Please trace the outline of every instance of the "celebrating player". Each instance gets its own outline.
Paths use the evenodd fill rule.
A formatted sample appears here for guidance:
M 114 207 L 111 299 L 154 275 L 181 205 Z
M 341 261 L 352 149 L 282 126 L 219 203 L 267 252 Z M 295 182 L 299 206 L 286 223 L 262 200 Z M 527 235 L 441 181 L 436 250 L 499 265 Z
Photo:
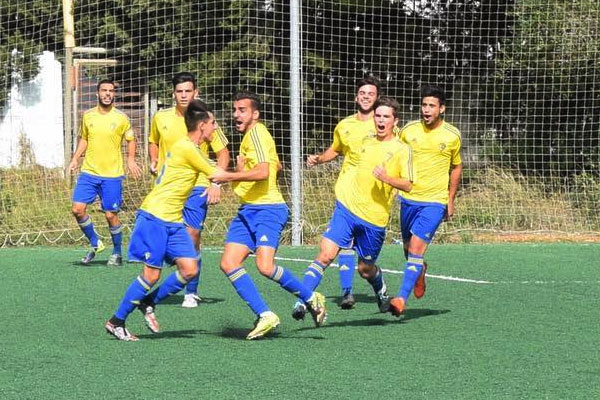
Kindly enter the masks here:
M 124 173 L 121 146 L 124 137 L 127 142 L 128 157 L 127 167 L 130 174 L 136 179 L 141 175 L 141 171 L 135 161 L 136 144 L 130 122 L 127 116 L 113 106 L 115 95 L 115 83 L 109 79 L 103 79 L 97 85 L 97 106 L 85 112 L 82 119 L 77 149 L 67 169 L 70 172 L 74 172 L 78 165 L 79 158 L 85 153 L 83 164 L 73 194 L 72 212 L 80 228 L 91 244 L 92 248 L 81 260 L 82 265 L 89 265 L 98 253 L 104 250 L 105 246 L 98 236 L 90 217 L 86 212 L 87 204 L 93 203 L 97 195 L 100 197 L 102 208 L 105 214 L 113 244 L 113 251 L 106 265 L 115 266 L 122 266 L 122 226 L 118 217 L 122 201 L 122 184 Z
M 155 173 L 161 169 L 165 161 L 166 155 L 173 144 L 187 134 L 184 118 L 184 114 L 188 105 L 198 94 L 194 75 L 188 72 L 183 72 L 175 75 L 172 80 L 175 107 L 170 108 L 159 111 L 153 117 L 149 142 L 150 166 L 151 172 Z M 192 239 L 198 254 L 198 276 L 189 281 L 187 285 L 182 307 L 189 308 L 197 307 L 199 299 L 197 293 L 202 263 L 200 245 L 201 247 L 201 232 L 203 228 L 209 205 L 220 203 L 221 192 L 218 184 L 210 184 L 206 175 L 201 172 L 198 176 L 196 183 L 183 209 L 183 220 Z M 200 151 L 208 157 L 208 150 L 209 146 L 216 155 L 217 165 L 225 170 L 229 163 L 229 152 L 227 148 L 228 141 L 218 125 L 210 143 L 202 141 L 199 146 Z
M 424 254 L 436 231 L 444 218 L 451 218 L 454 213 L 454 201 L 462 171 L 460 152 L 461 142 L 460 132 L 443 119 L 446 100 L 445 94 L 439 87 L 426 86 L 421 89 L 421 120 L 408 123 L 401 131 L 399 139 L 412 147 L 415 167 L 419 178 L 410 193 L 400 193 L 401 223 L 404 250 L 406 259 L 403 281 L 397 297 L 391 299 L 390 310 L 394 316 L 400 316 L 403 312 L 410 293 L 414 290 L 415 298 L 421 298 L 425 293 L 425 274 L 428 266 L 424 261 Z
M 260 273 L 266 277 L 277 282 L 284 289 L 302 299 L 307 304 L 317 327 L 324 323 L 326 317 L 325 300 L 324 296 L 306 288 L 285 268 L 275 265 L 275 256 L 281 233 L 288 219 L 289 210 L 279 190 L 276 182 L 278 169 L 280 165 L 274 141 L 268 130 L 260 121 L 260 100 L 256 94 L 249 92 L 239 92 L 234 96 L 233 117 L 236 129 L 243 134 L 235 172 L 219 171 L 211 176 L 215 182 L 232 182 L 235 193 L 240 197 L 241 203 L 237 216 L 233 219 L 229 227 L 221 260 L 221 267 L 239 295 L 258 317 L 254 328 L 247 336 L 248 340 L 261 338 L 279 325 L 280 321 L 277 315 L 270 310 L 258 291 L 253 281 L 242 265 L 250 252 L 256 253 L 256 265 Z
M 347 117 L 338 123 L 334 131 L 333 144 L 321 154 L 307 156 L 307 166 L 311 167 L 334 160 L 339 154 L 343 155 L 344 159 L 335 188 L 336 199 L 339 199 L 339 192 L 343 191 L 347 180 L 354 172 L 360 156 L 359 151 L 364 138 L 375 133 L 375 128 L 373 120 L 373 106 L 378 97 L 379 89 L 379 82 L 373 77 L 368 77 L 358 81 L 355 101 L 358 107 L 357 113 Z M 350 248 L 340 250 L 338 257 L 340 284 L 343 298 L 340 304 L 342 309 L 350 309 L 354 307 L 355 301 L 352 293 L 355 264 L 355 250 Z
M 363 138 L 358 151 L 355 170 L 344 182 L 337 192 L 336 208 L 320 243 L 320 250 L 318 256 L 306 269 L 302 283 L 313 291 L 320 283 L 325 269 L 334 259 L 341 249 L 353 246 L 358 254 L 358 271 L 362 278 L 366 279 L 374 290 L 380 312 L 387 312 L 389 308 L 389 300 L 386 287 L 381 270 L 375 264 L 385 239 L 385 232 L 394 198 L 397 189 L 408 192 L 412 189 L 413 173 L 410 147 L 395 137 L 394 129 L 398 121 L 398 103 L 392 98 L 382 97 L 374 103 L 374 124 L 376 133 Z M 306 307 L 298 302 L 293 309 L 292 316 L 296 319 L 304 319 Z
M 216 125 L 213 115 L 205 104 L 198 100 L 194 100 L 189 103 L 184 115 L 188 135 L 172 144 L 162 165 L 154 186 L 143 202 L 138 212 L 129 248 L 129 260 L 144 263 L 141 274 L 130 284 L 116 312 L 105 325 L 106 331 L 118 339 L 126 341 L 137 341 L 137 337 L 131 334 L 125 327 L 125 320 L 137 306 L 144 314 L 147 326 L 154 334 L 160 330 L 154 312 L 155 306 L 167 297 L 178 292 L 192 279 L 197 275 L 197 252 L 183 222 L 182 212 L 184 205 L 193 189 L 200 172 L 208 176 L 217 170 L 206 156 L 197 149 L 201 142 L 211 142 Z M 167 277 L 158 288 L 149 293 L 160 277 L 164 262 L 177 264 L 177 270 Z

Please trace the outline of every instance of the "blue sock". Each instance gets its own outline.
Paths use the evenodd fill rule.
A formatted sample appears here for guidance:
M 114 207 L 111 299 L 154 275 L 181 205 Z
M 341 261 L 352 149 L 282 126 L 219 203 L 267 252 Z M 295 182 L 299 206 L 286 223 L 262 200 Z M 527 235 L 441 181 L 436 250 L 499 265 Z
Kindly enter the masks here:
M 244 268 L 241 267 L 226 275 L 230 281 L 238 294 L 252 310 L 257 316 L 266 311 L 270 311 L 268 306 L 266 305 L 253 281 Z
M 84 234 L 88 239 L 92 247 L 96 248 L 98 245 L 98 237 L 95 231 L 94 226 L 89 215 L 82 220 L 77 220 L 78 225 Z
M 181 275 L 179 271 L 175 271 L 168 276 L 155 290 L 146 297 L 145 302 L 152 305 L 158 304 L 166 298 L 177 293 L 183 289 L 187 282 Z
M 313 291 L 309 289 L 305 286 L 288 270 L 284 268 L 279 266 L 275 266 L 274 271 L 270 279 L 271 279 L 279 283 L 281 287 L 300 298 L 300 299 L 306 303 L 309 300 L 313 293 Z
M 151 290 L 152 286 L 139 275 L 130 285 L 126 291 L 117 310 L 114 315 L 118 319 L 125 321 L 127 317 L 140 303 L 147 295 L 147 293 Z
M 355 258 L 355 251 L 350 249 L 341 250 L 338 256 L 339 272 L 340 285 L 342 290 L 342 294 L 352 293 L 354 276 L 355 267 L 356 263 Z
M 385 287 L 385 283 L 383 279 L 383 275 L 381 269 L 377 266 L 377 271 L 374 277 L 370 279 L 367 280 L 372 287 L 375 293 L 375 294 L 379 294 Z
M 399 292 L 398 296 L 403 298 L 406 301 L 410 295 L 418 278 L 420 275 L 423 268 L 423 256 L 416 255 L 412 254 L 408 254 L 407 261 L 405 265 L 403 281 Z
M 315 260 L 307 267 L 304 273 L 302 284 L 304 286 L 309 290 L 313 291 L 317 288 L 321 281 L 325 268 L 321 263 Z
M 190 280 L 186 286 L 186 294 L 197 294 L 198 290 L 200 275 L 201 272 L 202 260 L 199 252 L 198 259 L 198 274 Z
M 112 239 L 113 245 L 113 254 L 116 254 L 121 255 L 122 251 L 122 225 L 119 225 L 115 226 L 109 226 L 110 234 Z

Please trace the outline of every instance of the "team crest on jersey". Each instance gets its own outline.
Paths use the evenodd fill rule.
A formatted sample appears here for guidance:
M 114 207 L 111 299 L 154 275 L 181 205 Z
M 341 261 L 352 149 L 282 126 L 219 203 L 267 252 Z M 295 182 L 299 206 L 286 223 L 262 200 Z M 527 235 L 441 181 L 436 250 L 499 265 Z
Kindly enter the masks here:
M 114 123 L 111 123 L 110 128 L 111 131 L 114 131 L 116 128 L 116 123 L 112 122 Z
M 439 145 L 439 149 L 440 151 L 444 151 L 446 148 L 446 144 L 444 143 L 440 143 Z
M 386 155 L 386 160 L 385 160 L 386 162 L 390 160 L 393 156 L 394 154 L 391 152 L 387 152 Z

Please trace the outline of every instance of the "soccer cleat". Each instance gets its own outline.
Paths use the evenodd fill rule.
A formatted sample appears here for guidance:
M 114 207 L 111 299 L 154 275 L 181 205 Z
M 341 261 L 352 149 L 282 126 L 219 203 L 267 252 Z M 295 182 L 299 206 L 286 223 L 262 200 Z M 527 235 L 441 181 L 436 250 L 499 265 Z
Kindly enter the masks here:
M 297 320 L 303 320 L 305 316 L 307 308 L 305 304 L 300 301 L 297 301 L 294 306 L 292 313 L 292 317 Z
M 311 314 L 315 323 L 316 327 L 319 327 L 324 324 L 327 318 L 325 303 L 325 297 L 321 294 L 315 291 L 311 301 L 308 302 L 307 307 L 308 310 Z
M 275 329 L 280 323 L 280 319 L 277 315 L 270 311 L 269 311 L 262 314 L 258 319 L 255 324 L 255 328 L 247 335 L 246 339 L 251 340 L 258 339 L 264 337 L 268 333 Z
M 389 310 L 391 314 L 397 317 L 401 317 L 399 316 L 404 312 L 405 306 L 405 300 L 401 297 L 394 297 L 389 303 Z
M 389 311 L 390 307 L 390 299 L 387 293 L 387 289 L 384 287 L 376 296 L 378 307 L 381 313 L 386 313 Z
M 425 293 L 426 289 L 426 274 L 427 268 L 428 266 L 426 262 L 424 262 L 422 271 L 417 280 L 414 287 L 413 291 L 415 298 L 419 299 L 423 297 Z
M 106 332 L 115 337 L 116 339 L 124 341 L 136 341 L 140 340 L 136 336 L 131 334 L 125 327 L 124 325 L 115 325 L 108 321 L 106 321 L 105 328 Z
M 122 256 L 119 254 L 112 254 L 109 258 L 107 262 L 107 266 L 111 266 L 120 267 L 123 265 L 122 260 Z
M 86 255 L 86 256 L 81 259 L 81 264 L 85 265 L 89 265 L 96 255 L 97 254 L 105 250 L 105 246 L 101 240 L 98 240 L 97 246 L 92 248 Z
M 156 318 L 154 311 L 154 307 L 144 303 L 141 303 L 138 307 L 142 313 L 144 317 L 147 328 L 153 333 L 158 333 L 160 330 L 159 324 Z
M 355 300 L 351 292 L 348 292 L 344 293 L 343 298 L 340 304 L 340 307 L 345 310 L 348 310 L 353 308 L 355 304 Z
M 184 299 L 181 305 L 181 307 L 186 308 L 194 308 L 198 307 L 198 302 L 201 301 L 201 298 L 195 294 L 191 293 L 189 294 L 185 294 Z

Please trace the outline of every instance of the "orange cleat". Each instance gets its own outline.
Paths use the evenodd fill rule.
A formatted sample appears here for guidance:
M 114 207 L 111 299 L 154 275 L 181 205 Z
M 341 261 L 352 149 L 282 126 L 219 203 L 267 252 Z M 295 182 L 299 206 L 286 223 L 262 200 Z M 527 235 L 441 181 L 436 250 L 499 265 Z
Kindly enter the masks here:
M 390 306 L 389 310 L 391 314 L 397 317 L 401 317 L 399 316 L 404 312 L 405 306 L 405 301 L 403 298 L 399 297 L 394 297 L 390 302 Z
M 415 284 L 413 291 L 415 298 L 419 299 L 423 297 L 425 293 L 426 289 L 426 273 L 428 265 L 425 261 L 423 268 Z

